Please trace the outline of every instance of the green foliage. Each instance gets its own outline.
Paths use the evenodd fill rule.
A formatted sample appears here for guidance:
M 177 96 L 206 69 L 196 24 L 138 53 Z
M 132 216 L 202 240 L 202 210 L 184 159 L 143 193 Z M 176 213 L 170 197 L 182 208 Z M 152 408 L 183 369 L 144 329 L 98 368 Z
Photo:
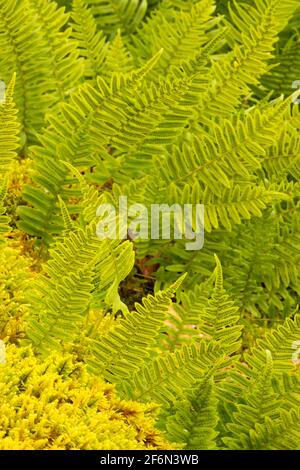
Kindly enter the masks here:
M 134 30 L 142 20 L 147 10 L 147 0 L 138 0 L 140 1 L 132 0 L 84 0 L 91 9 L 92 12 L 100 29 L 107 33 L 113 33 L 119 28 L 127 32 L 130 32 Z
M 299 355 L 300 327 L 300 115 L 293 81 L 300 80 L 299 57 L 299 3 L 295 0 L 223 0 L 0 0 L 0 296 L 0 329 L 1 449 L 167 449 L 299 449 L 300 396 Z M 127 196 L 128 204 L 149 209 L 154 205 L 204 205 L 204 246 L 198 250 L 186 250 L 186 240 L 173 236 L 172 231 L 181 222 L 173 216 L 170 239 L 138 239 L 109 208 L 107 218 L 123 235 L 114 239 L 99 237 L 99 205 L 108 203 L 119 209 L 120 196 Z M 7 364 L 3 363 L 4 340 L 7 351 Z M 191 227 L 195 229 L 198 221 L 192 216 Z
M 92 224 L 85 229 L 79 229 L 71 233 L 67 239 L 57 243 L 51 251 L 51 257 L 35 285 L 31 294 L 36 313 L 29 325 L 28 335 L 37 348 L 44 351 L 50 348 L 60 348 L 65 342 L 74 340 L 82 327 L 84 317 L 87 313 L 93 297 L 98 290 L 106 292 L 106 296 L 103 300 L 114 312 L 124 307 L 119 297 L 118 290 L 119 284 L 131 271 L 133 264 L 133 253 L 132 246 L 127 240 L 123 243 L 111 242 L 105 239 L 101 244 L 96 235 L 96 225 Z
M 136 312 L 129 313 L 113 330 L 92 345 L 91 351 L 93 359 L 89 360 L 89 365 L 96 373 L 100 373 L 105 377 L 112 381 L 118 382 L 131 375 L 133 371 L 138 370 L 140 364 L 143 364 L 149 353 L 156 337 L 159 333 L 164 319 L 165 313 L 170 303 L 170 300 L 180 282 L 180 279 L 175 285 L 162 292 L 158 292 L 155 297 L 149 296 L 143 300 L 143 305 L 136 304 Z
M 6 174 L 10 171 L 12 161 L 16 158 L 17 155 L 16 151 L 19 145 L 19 127 L 17 119 L 17 110 L 13 99 L 13 95 L 16 77 L 14 75 L 4 93 L 4 95 L 0 102 L 0 139 L 1 143 L 0 158 L 0 172 L 2 176 Z
M 216 446 L 216 438 L 217 434 L 215 430 L 217 424 L 218 418 L 216 411 L 216 400 L 214 396 L 214 392 L 213 383 L 209 373 L 208 376 L 203 379 L 198 386 L 187 395 L 185 401 L 179 403 L 178 408 L 175 414 L 168 418 L 166 426 L 169 439 L 183 443 L 185 449 L 194 449 L 213 450 Z
M 35 140 L 35 136 L 43 126 L 45 112 L 59 101 L 63 99 L 78 82 L 81 74 L 78 58 L 79 54 L 74 43 L 70 39 L 70 29 L 63 29 L 68 19 L 62 9 L 58 10 L 56 2 L 25 0 L 20 1 L 12 0 L 3 0 L 0 5 L 1 9 L 0 22 L 1 40 L 0 79 L 7 83 L 13 70 L 17 74 L 16 91 L 16 100 L 19 111 L 19 117 L 24 134 L 23 138 L 24 142 Z

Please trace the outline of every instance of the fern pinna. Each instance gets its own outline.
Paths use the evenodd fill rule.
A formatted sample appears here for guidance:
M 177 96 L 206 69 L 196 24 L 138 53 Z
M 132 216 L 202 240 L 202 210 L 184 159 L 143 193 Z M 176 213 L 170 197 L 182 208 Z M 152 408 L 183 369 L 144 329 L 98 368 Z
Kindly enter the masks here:
M 219 0 L 0 0 L 0 327 L 1 352 L 7 350 L 6 364 L 0 364 L 0 387 L 4 395 L 2 415 L 9 412 L 9 418 L 0 420 L 1 449 L 118 448 L 115 430 L 120 429 L 119 449 L 246 449 L 299 450 L 300 434 L 300 171 L 299 106 L 300 70 L 298 57 L 300 6 L 297 0 Z M 139 215 L 138 227 L 144 223 L 141 210 L 149 210 L 155 205 L 173 207 L 204 205 L 204 246 L 197 250 L 186 250 L 186 240 L 171 234 L 183 221 L 170 217 L 170 237 L 139 238 L 118 216 L 124 195 Z M 123 236 L 100 238 L 98 207 L 113 208 L 108 218 Z M 57 398 L 65 424 L 53 406 L 52 395 Z M 117 405 L 119 425 L 111 421 Z M 190 230 L 196 227 L 198 219 L 191 217 Z M 24 431 L 29 413 L 31 430 Z M 50 383 L 51 396 L 44 391 Z M 42 408 L 36 396 L 44 398 Z

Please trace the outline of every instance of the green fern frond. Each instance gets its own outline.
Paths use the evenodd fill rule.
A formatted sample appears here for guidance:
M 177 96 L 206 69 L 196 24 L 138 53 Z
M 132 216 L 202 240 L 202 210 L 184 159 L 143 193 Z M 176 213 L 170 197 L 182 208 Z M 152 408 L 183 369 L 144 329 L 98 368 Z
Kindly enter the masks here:
M 300 407 L 294 408 L 289 411 L 284 411 L 280 413 L 280 417 L 277 419 L 266 418 L 264 424 L 257 424 L 255 432 L 252 434 L 251 439 L 252 448 L 256 450 L 291 450 L 289 449 L 299 450 L 300 428 L 299 424 L 300 416 Z
M 216 274 L 215 287 L 211 297 L 201 316 L 201 321 L 200 328 L 203 333 L 217 342 L 221 348 L 228 355 L 235 353 L 239 350 L 241 343 L 240 339 L 242 327 L 239 323 L 240 316 L 238 312 L 238 307 L 235 306 L 234 302 L 230 300 L 223 287 L 223 277 L 221 263 L 215 255 L 217 265 L 216 270 Z
M 247 355 L 247 362 L 251 364 L 251 368 L 239 365 L 232 384 L 228 383 L 229 398 L 228 405 L 235 392 L 237 403 L 228 414 L 230 421 L 227 425 L 228 435 L 222 439 L 229 449 L 274 449 L 297 448 L 299 436 L 299 429 L 298 422 L 294 424 L 293 429 L 289 428 L 298 414 L 299 406 L 299 377 L 295 376 L 282 375 L 272 362 L 272 353 L 268 350 L 263 350 L 259 347 L 261 354 L 261 361 L 254 361 L 251 355 Z M 221 392 L 220 399 L 224 399 L 225 395 Z M 256 354 L 257 351 L 255 347 L 252 353 Z M 239 390 L 237 395 L 237 386 Z
M 14 74 L 0 103 L 0 140 L 1 144 L 0 151 L 0 173 L 2 176 L 6 174 L 10 171 L 12 161 L 16 158 L 19 145 L 19 133 L 18 112 L 13 99 L 16 76 Z
M 216 449 L 216 438 L 218 434 L 215 430 L 218 422 L 217 405 L 217 400 L 215 396 L 213 379 L 210 372 L 188 393 L 184 401 L 180 401 L 175 407 L 175 414 L 167 418 L 166 423 L 167 435 L 169 440 L 180 443 L 187 450 L 211 450 Z
M 101 161 L 101 156 L 108 154 L 108 146 L 112 136 L 118 135 L 124 115 L 123 107 L 128 110 L 127 95 L 134 96 L 144 79 L 161 55 L 161 51 L 141 68 L 125 75 L 121 74 L 113 75 L 109 86 L 103 78 L 98 77 L 96 88 L 86 83 L 71 95 L 68 103 L 62 103 L 58 112 L 49 116 L 50 126 L 39 136 L 40 146 L 35 146 L 31 149 L 34 157 L 36 174 L 33 178 L 34 184 L 26 186 L 24 193 L 24 199 L 34 207 L 20 207 L 19 212 L 21 219 L 19 225 L 21 229 L 32 235 L 43 238 L 46 244 L 50 244 L 53 234 L 61 233 L 62 225 L 60 217 L 58 214 L 57 199 L 59 194 L 67 202 L 71 198 L 80 196 L 80 192 L 73 184 L 78 184 L 74 178 L 70 181 L 64 161 L 70 162 L 73 166 L 80 169 L 92 167 L 97 162 Z M 113 108 L 116 114 L 110 114 Z M 124 104 L 120 107 L 120 101 Z M 126 113 L 124 118 L 128 120 Z M 77 211 L 76 206 L 72 209 Z
M 96 20 L 98 27 L 106 33 L 113 33 L 120 29 L 126 32 L 131 32 L 135 30 L 144 17 L 147 9 L 147 0 L 142 0 L 138 2 L 134 0 L 84 0 L 90 8 Z
M 213 367 L 221 371 L 225 368 L 231 365 L 233 361 L 225 357 L 222 352 L 215 343 L 203 340 L 198 343 L 194 343 L 190 345 L 184 345 L 173 353 L 171 352 L 160 355 L 147 362 L 144 366 L 118 385 L 118 389 L 121 394 L 129 399 L 136 399 L 143 402 L 151 400 L 158 403 L 163 404 L 165 408 L 171 407 L 178 399 L 183 398 L 188 391 Z
M 74 222 L 71 217 L 67 207 L 65 203 L 61 197 L 59 195 L 58 198 L 60 208 L 62 215 L 64 226 L 64 231 L 63 236 L 66 236 L 68 233 L 73 231 L 75 227 L 74 226 Z
M 70 15 L 64 11 L 64 8 L 58 8 L 55 1 L 41 0 L 29 0 L 30 5 L 37 15 L 38 22 L 41 26 L 41 30 L 49 51 L 48 53 L 51 61 L 51 66 L 49 67 L 52 71 L 53 77 L 53 96 L 56 92 L 55 104 L 66 99 L 69 95 L 79 84 L 83 73 L 82 60 L 79 56 L 78 43 L 71 38 L 72 33 L 72 29 L 68 27 L 68 22 Z
M 258 80 L 268 69 L 268 61 L 271 57 L 278 34 L 296 9 L 298 4 L 293 0 L 283 3 L 279 0 L 255 0 L 254 5 L 248 9 L 241 4 L 235 4 L 236 11 L 233 18 L 235 25 L 240 31 L 235 33 L 235 37 L 241 39 L 241 44 L 236 44 L 232 50 L 223 56 L 220 60 L 213 63 L 212 67 L 210 84 L 207 91 L 203 95 L 199 109 L 199 117 L 205 121 L 205 116 L 217 113 L 223 116 L 234 111 L 240 103 L 240 97 L 249 95 L 249 85 L 258 85 Z
M 263 112 L 255 108 L 242 117 L 238 116 L 232 120 L 222 120 L 219 124 L 211 123 L 212 131 L 201 136 L 190 136 L 180 144 L 172 147 L 164 159 L 154 159 L 153 164 L 154 177 L 149 182 L 150 198 L 165 200 L 170 191 L 171 184 L 181 188 L 188 182 L 199 181 L 209 196 L 208 189 L 216 195 L 221 195 L 221 188 L 231 188 L 233 176 L 238 175 L 244 179 L 249 177 L 252 172 L 260 168 L 262 157 L 266 154 L 266 150 L 272 145 L 280 130 L 282 117 L 287 115 L 290 105 L 290 99 L 286 100 L 269 106 Z M 161 188 L 157 193 L 157 182 L 159 178 Z M 152 180 L 156 190 L 152 190 Z
M 290 311 L 296 306 L 297 300 L 292 298 L 292 290 L 286 291 L 285 287 L 288 285 L 297 287 L 299 282 L 299 262 L 298 229 L 296 225 L 294 231 L 291 224 L 288 231 L 284 230 L 285 222 L 282 228 L 279 221 L 281 216 L 267 214 L 260 219 L 254 219 L 245 225 L 243 231 L 238 230 L 236 234 L 229 240 L 230 248 L 225 256 L 226 284 L 242 309 L 258 317 L 262 316 L 262 312 L 268 312 L 273 317 L 277 309 Z M 266 225 L 268 229 L 267 234 L 265 229 Z M 286 302 L 281 301 L 286 297 Z M 280 247 L 284 244 L 284 250 Z M 235 277 L 239 272 L 238 279 Z M 270 246 L 274 247 L 269 251 Z
M 105 62 L 103 73 L 106 75 L 110 76 L 115 73 L 127 73 L 133 70 L 133 61 L 131 55 L 123 41 L 120 30 L 118 30 L 114 38 L 110 43 L 108 47 Z
M 211 287 L 212 281 L 211 277 L 193 290 L 183 294 L 182 304 L 175 304 L 169 313 L 163 333 L 160 340 L 162 349 L 166 349 L 173 351 L 178 347 L 187 342 L 196 341 L 204 337 L 215 341 L 228 356 L 238 351 L 241 345 L 241 331 L 243 327 L 239 324 L 240 316 L 238 308 L 226 293 L 223 287 L 223 278 L 221 264 L 215 255 L 217 266 L 214 273 L 215 283 L 214 288 Z
M 126 378 L 128 379 L 134 371 L 140 367 L 149 355 L 162 326 L 169 306 L 172 298 L 185 276 L 183 276 L 173 285 L 164 291 L 158 292 L 154 297 L 150 295 L 143 299 L 143 305 L 135 304 L 136 311 L 127 314 L 125 318 L 110 332 L 91 345 L 91 357 L 88 362 L 89 368 L 96 374 L 100 373 L 107 379 L 114 383 L 122 382 Z M 137 348 L 139 352 L 137 355 Z
M 93 293 L 101 288 L 108 308 L 112 307 L 116 310 L 122 306 L 119 298 L 118 289 L 119 282 L 125 278 L 132 268 L 134 256 L 130 242 L 119 243 L 108 240 L 101 241 L 97 238 L 95 223 L 84 229 L 78 229 L 69 233 L 65 239 L 55 245 L 50 251 L 51 258 L 44 267 L 43 273 L 39 276 L 33 288 L 31 299 L 37 313 L 32 319 L 29 326 L 28 336 L 38 350 L 44 351 L 50 348 L 61 348 L 63 344 L 73 341 L 79 333 L 90 305 L 93 300 Z
M 80 53 L 84 58 L 84 64 L 85 68 L 84 73 L 84 78 L 95 80 L 98 75 L 103 71 L 103 66 L 107 52 L 108 44 L 106 43 L 106 39 L 102 31 L 98 31 L 96 20 L 93 15 L 85 0 L 73 0 L 72 5 L 73 36 L 78 42 Z
M 268 91 L 272 91 L 273 95 L 277 96 L 281 94 L 287 96 L 291 93 L 293 82 L 299 79 L 300 65 L 298 52 L 299 46 L 299 39 L 297 36 L 291 39 L 281 51 L 280 55 L 276 55 L 273 61 L 274 66 L 271 71 L 263 76 L 261 82 L 263 86 L 263 92 L 260 93 L 265 95 Z
M 121 242 L 118 240 L 113 241 L 109 240 L 104 240 L 102 244 L 102 251 L 100 260 L 96 265 L 95 271 L 96 271 L 95 281 L 96 285 L 96 291 L 93 297 L 97 297 L 97 292 L 105 292 L 104 300 L 106 305 L 111 306 L 113 313 L 117 312 L 120 310 L 124 313 L 128 312 L 127 306 L 122 302 L 118 291 L 120 283 L 128 276 L 132 269 L 134 264 L 134 253 L 132 244 L 128 241 Z
M 231 231 L 233 224 L 241 224 L 243 219 L 249 219 L 254 216 L 258 217 L 262 217 L 262 210 L 271 204 L 279 200 L 289 199 L 289 195 L 275 191 L 269 190 L 261 186 L 241 185 L 237 184 L 231 189 L 223 189 L 220 196 L 213 195 L 207 188 L 201 195 L 201 187 L 196 182 L 191 188 L 186 185 L 180 193 L 176 188 L 171 186 L 170 191 L 170 196 L 167 201 L 171 199 L 175 202 L 186 203 L 197 204 L 204 204 L 204 226 L 206 231 L 210 232 L 214 229 L 218 229 L 220 225 Z
M 0 78 L 6 82 L 11 75 L 11 71 L 16 71 L 17 77 L 15 95 L 19 113 L 19 118 L 26 137 L 31 141 L 35 141 L 35 137 L 44 124 L 44 117 L 47 110 L 63 97 L 62 87 L 66 87 L 66 92 L 79 81 L 80 75 L 79 64 L 77 67 L 77 53 L 74 45 L 69 40 L 70 31 L 60 32 L 68 17 L 61 10 L 57 10 L 56 3 L 43 0 L 34 3 L 30 0 L 2 0 L 0 4 L 0 23 L 1 39 L 0 46 L 1 50 L 0 65 L 1 72 Z
M 300 163 L 299 159 L 300 141 L 297 132 L 286 123 L 281 130 L 277 143 L 268 149 L 263 161 L 263 167 L 269 178 L 274 175 L 282 180 L 282 176 L 286 175 L 287 177 L 292 176 L 297 181 L 300 177 Z
M 227 425 L 228 429 L 233 436 L 223 438 L 224 443 L 231 449 L 240 449 L 251 448 L 251 440 L 252 434 L 258 424 L 263 423 L 264 419 L 272 414 L 276 408 L 276 396 L 273 391 L 271 382 L 272 370 L 272 357 L 271 352 L 267 350 L 264 353 L 266 358 L 264 366 L 256 380 L 252 385 L 247 393 L 246 402 L 237 405 L 237 411 L 233 413 L 233 422 Z
M 274 366 L 274 372 L 279 373 L 296 369 L 298 363 L 297 358 L 294 357 L 297 350 L 297 341 L 299 341 L 300 316 L 297 312 L 293 319 L 287 318 L 283 324 L 278 326 L 277 328 L 266 332 L 265 338 L 257 340 L 257 348 L 254 348 L 251 355 L 249 353 L 246 357 L 248 363 L 255 368 L 261 367 L 260 366 L 263 361 L 264 350 L 267 346 L 272 353 Z
M 165 8 L 165 3 L 155 11 L 149 20 L 144 23 L 142 28 L 132 37 L 133 47 L 131 47 L 131 52 L 137 59 L 138 63 L 149 58 L 158 50 L 163 46 L 164 50 L 163 57 L 156 67 L 152 72 L 152 76 L 162 75 L 167 74 L 171 66 L 179 66 L 184 62 L 195 59 L 199 55 L 199 51 L 214 34 L 213 28 L 218 22 L 218 18 L 211 19 L 215 8 L 214 0 L 202 0 L 190 6 L 189 11 L 177 11 L 171 8 Z

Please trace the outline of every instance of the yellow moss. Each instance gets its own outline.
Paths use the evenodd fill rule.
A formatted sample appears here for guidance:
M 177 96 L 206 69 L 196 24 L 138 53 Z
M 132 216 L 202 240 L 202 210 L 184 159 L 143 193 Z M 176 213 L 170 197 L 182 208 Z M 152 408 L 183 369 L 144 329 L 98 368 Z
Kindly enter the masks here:
M 35 357 L 30 347 L 19 347 L 9 344 L 6 349 L 6 364 L 0 364 L 0 450 L 11 449 L 62 449 L 97 449 L 101 450 L 116 449 L 173 449 L 164 439 L 163 435 L 154 428 L 156 409 L 155 405 L 141 404 L 131 401 L 121 401 L 115 395 L 113 386 L 89 375 L 82 363 L 75 363 L 71 356 L 63 357 L 57 354 L 52 355 L 42 362 Z
M 26 257 L 22 257 L 19 249 L 7 246 L 0 250 L 0 339 L 5 339 L 13 342 L 23 337 L 26 324 L 26 317 L 28 314 L 28 309 L 26 303 L 25 295 L 32 279 L 33 274 L 29 270 L 30 262 Z

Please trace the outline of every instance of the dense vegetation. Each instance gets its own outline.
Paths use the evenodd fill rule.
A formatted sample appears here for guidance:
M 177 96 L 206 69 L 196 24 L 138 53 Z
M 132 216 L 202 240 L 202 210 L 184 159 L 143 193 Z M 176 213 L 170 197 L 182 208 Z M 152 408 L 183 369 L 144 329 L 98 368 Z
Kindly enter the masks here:
M 221 0 L 0 0 L 0 233 L 1 237 L 0 258 L 0 425 L 1 449 L 300 449 L 300 136 L 300 118 L 296 80 L 300 80 L 300 8 L 297 0 Z M 205 204 L 205 246 L 200 250 L 186 251 L 185 240 L 168 239 L 99 239 L 96 232 L 98 206 L 107 202 L 117 207 L 121 195 L 126 195 L 130 204 Z

